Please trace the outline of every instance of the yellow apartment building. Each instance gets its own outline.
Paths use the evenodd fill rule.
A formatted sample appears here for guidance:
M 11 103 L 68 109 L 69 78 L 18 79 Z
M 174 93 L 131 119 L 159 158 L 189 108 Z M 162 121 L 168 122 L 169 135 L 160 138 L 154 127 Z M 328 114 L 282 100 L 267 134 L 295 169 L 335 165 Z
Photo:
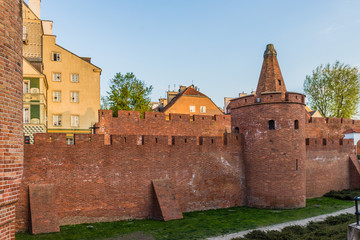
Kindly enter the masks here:
M 56 37 L 52 32 L 53 21 L 41 20 L 40 13 L 40 6 L 41 0 L 29 0 L 29 6 L 23 1 L 23 54 L 24 58 L 23 67 L 24 89 L 24 124 L 25 142 L 33 143 L 33 133 L 42 132 L 67 133 L 68 139 L 71 145 L 74 133 L 91 133 L 90 127 L 98 120 L 97 112 L 100 107 L 100 79 L 101 69 L 91 63 L 91 58 L 80 57 L 75 54 L 56 44 Z
M 100 108 L 100 79 L 101 69 L 91 63 L 89 58 L 82 58 L 56 44 L 56 36 L 52 35 L 43 35 L 43 53 L 44 73 L 47 77 L 49 86 L 48 91 L 48 132 L 65 133 L 71 134 L 78 133 L 91 133 L 90 127 L 98 121 L 98 117 L 97 113 Z

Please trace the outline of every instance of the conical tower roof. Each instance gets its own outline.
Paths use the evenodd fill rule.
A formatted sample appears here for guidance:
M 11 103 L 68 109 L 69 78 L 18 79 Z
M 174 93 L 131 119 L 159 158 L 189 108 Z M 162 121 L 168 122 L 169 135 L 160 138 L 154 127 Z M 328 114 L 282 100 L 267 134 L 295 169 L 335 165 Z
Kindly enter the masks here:
M 262 94 L 260 93 L 273 92 L 280 92 L 284 93 L 286 92 L 286 88 L 281 72 L 277 59 L 277 53 L 275 49 L 274 48 L 273 44 L 268 44 L 264 53 L 264 58 L 262 67 L 257 88 L 256 92 L 256 96 L 258 97 Z

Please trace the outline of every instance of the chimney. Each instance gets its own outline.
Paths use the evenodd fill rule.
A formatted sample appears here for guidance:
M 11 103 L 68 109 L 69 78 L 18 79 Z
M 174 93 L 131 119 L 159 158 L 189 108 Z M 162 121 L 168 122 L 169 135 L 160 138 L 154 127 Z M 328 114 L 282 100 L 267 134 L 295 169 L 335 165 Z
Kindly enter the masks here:
M 41 0 L 29 0 L 29 7 L 35 14 L 39 19 L 41 19 L 40 10 L 41 10 L 40 6 L 41 4 Z
M 181 84 L 179 91 L 180 93 L 186 90 L 187 87 L 182 85 Z

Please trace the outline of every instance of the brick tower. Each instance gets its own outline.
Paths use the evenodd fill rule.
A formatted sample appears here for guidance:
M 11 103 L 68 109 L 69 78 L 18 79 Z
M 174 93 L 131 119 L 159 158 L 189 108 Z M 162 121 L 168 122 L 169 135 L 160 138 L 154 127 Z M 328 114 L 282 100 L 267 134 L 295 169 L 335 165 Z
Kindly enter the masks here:
M 22 117 L 22 27 L 21 0 L 2 0 L 0 4 L 0 105 L 0 239 L 15 239 L 15 204 L 18 198 L 19 192 L 19 185 L 21 181 L 23 161 L 23 140 Z
M 232 126 L 232 130 L 243 134 L 245 139 L 244 153 L 245 157 L 245 168 L 247 203 L 248 206 L 269 208 L 293 208 L 304 207 L 306 202 L 305 147 L 305 123 L 304 104 L 305 96 L 298 93 L 287 92 L 277 59 L 277 54 L 272 44 L 268 44 L 265 51 L 263 63 L 258 84 L 256 94 L 245 96 L 233 100 L 231 104 Z

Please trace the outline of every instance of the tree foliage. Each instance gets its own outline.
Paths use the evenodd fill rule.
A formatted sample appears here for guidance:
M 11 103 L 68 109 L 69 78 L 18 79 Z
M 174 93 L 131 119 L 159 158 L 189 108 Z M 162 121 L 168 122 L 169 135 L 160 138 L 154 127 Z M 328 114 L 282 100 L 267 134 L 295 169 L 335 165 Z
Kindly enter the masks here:
M 110 91 L 106 93 L 109 95 L 101 102 L 108 103 L 109 108 L 114 111 L 113 112 L 115 116 L 117 114 L 117 110 L 133 110 L 143 112 L 151 110 L 150 104 L 150 100 L 149 96 L 153 88 L 151 85 L 147 87 L 144 82 L 136 78 L 133 73 L 127 73 L 124 75 L 120 73 L 116 73 L 113 79 L 111 79 L 110 86 Z
M 356 114 L 359 103 L 360 91 L 360 83 L 358 69 L 354 67 L 353 68 L 337 61 L 331 67 L 330 63 L 325 66 L 321 65 L 314 70 L 311 76 L 307 75 L 304 84 L 304 92 L 306 93 L 310 105 L 313 110 L 318 110 L 323 117 L 327 117 L 350 118 Z

